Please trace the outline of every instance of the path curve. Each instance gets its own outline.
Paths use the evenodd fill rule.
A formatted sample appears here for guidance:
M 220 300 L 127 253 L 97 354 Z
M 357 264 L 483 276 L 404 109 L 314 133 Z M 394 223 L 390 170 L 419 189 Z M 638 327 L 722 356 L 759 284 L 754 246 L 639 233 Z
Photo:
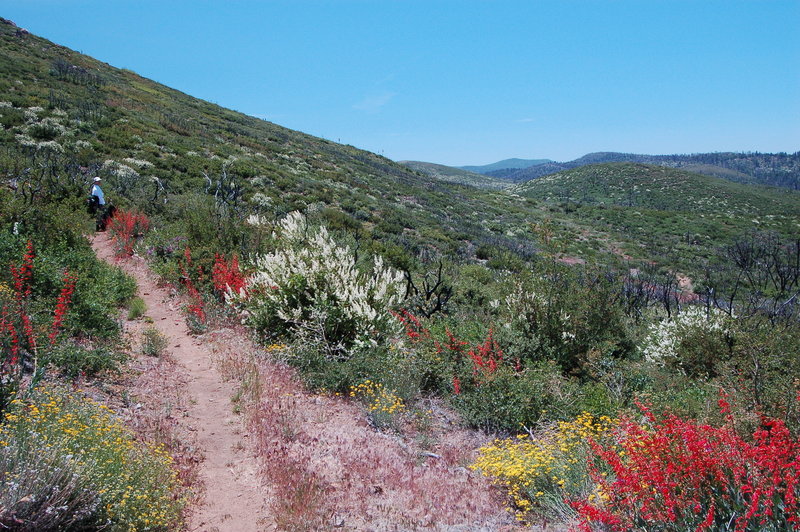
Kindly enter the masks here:
M 192 513 L 187 527 L 192 531 L 232 531 L 243 532 L 263 530 L 272 528 L 267 511 L 267 494 L 259 479 L 257 460 L 243 420 L 232 411 L 230 385 L 225 383 L 213 363 L 213 353 L 202 341 L 189 333 L 179 305 L 168 289 L 158 285 L 156 277 L 138 257 L 120 261 L 115 258 L 114 246 L 107 234 L 98 233 L 91 243 L 99 258 L 122 269 L 136 280 L 139 295 L 147 304 L 147 314 L 153 321 L 155 326 L 168 340 L 168 351 L 177 364 L 184 369 L 188 377 L 185 391 L 188 397 L 186 412 L 180 424 L 197 435 L 195 441 L 204 459 L 199 466 L 198 477 L 203 485 L 204 493 L 199 506 Z

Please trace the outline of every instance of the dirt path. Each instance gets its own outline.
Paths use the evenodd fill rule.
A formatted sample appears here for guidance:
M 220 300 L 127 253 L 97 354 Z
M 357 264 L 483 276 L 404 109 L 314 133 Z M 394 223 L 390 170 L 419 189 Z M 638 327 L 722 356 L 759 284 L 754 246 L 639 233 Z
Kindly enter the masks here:
M 135 258 L 124 261 L 115 261 L 113 245 L 105 234 L 98 234 L 92 244 L 99 258 L 118 266 L 136 279 L 139 295 L 147 305 L 147 314 L 153 321 L 155 326 L 168 340 L 168 352 L 185 374 L 185 387 L 182 391 L 187 398 L 182 418 L 177 422 L 187 431 L 195 434 L 194 442 L 203 457 L 197 473 L 204 490 L 201 503 L 190 516 L 189 531 L 254 531 L 274 528 L 267 516 L 265 491 L 259 480 L 258 462 L 240 416 L 234 414 L 231 402 L 231 390 L 214 367 L 212 351 L 202 341 L 190 335 L 178 303 L 166 288 L 159 287 L 154 276 L 143 262 Z

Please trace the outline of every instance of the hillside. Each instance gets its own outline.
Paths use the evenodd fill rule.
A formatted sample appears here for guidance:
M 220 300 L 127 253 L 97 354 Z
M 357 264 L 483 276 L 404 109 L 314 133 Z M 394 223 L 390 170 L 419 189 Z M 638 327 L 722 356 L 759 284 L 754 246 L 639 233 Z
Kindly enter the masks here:
M 589 154 L 575 167 L 504 188 L 497 179 L 420 162 L 415 170 L 371 153 L 301 133 L 211 104 L 41 39 L 0 18 L 0 346 L 0 471 L 15 471 L 15 490 L 0 490 L 0 526 L 16 529 L 241 529 L 514 530 L 513 522 L 550 529 L 596 525 L 598 515 L 616 528 L 634 528 L 628 512 L 645 528 L 674 529 L 673 501 L 686 494 L 684 529 L 738 527 L 783 530 L 797 514 L 795 493 L 769 483 L 800 463 L 800 365 L 800 192 L 732 181 L 657 164 L 633 163 L 626 154 Z M 105 208 L 87 205 L 87 189 L 94 176 L 101 176 L 106 198 L 119 207 L 104 234 Z M 644 500 L 665 499 L 664 523 L 648 521 L 619 479 Z M 794 156 L 765 156 L 753 168 L 790 168 Z M 722 159 L 693 159 L 691 168 L 724 168 Z M 691 481 L 666 479 L 662 471 L 697 474 Z M 714 471 L 710 462 L 733 457 Z M 659 474 L 642 483 L 644 469 Z
M 8 21 L 0 22 L 0 137 L 6 149 L 2 163 L 4 179 L 36 187 L 36 181 L 50 175 L 70 176 L 65 181 L 81 188 L 94 173 L 103 176 L 115 200 L 126 201 L 154 214 L 164 210 L 164 202 L 177 202 L 182 217 L 200 212 L 180 198 L 185 193 L 208 194 L 204 199 L 219 197 L 219 185 L 231 196 L 224 200 L 226 212 L 242 219 L 248 211 L 277 216 L 295 210 L 305 211 L 336 229 L 345 229 L 366 238 L 377 251 L 391 256 L 400 266 L 423 249 L 465 253 L 495 234 L 484 225 L 508 210 L 508 197 L 434 179 L 377 155 L 295 131 L 200 100 L 127 71 L 113 67 L 23 31 Z M 503 246 L 520 250 L 534 235 L 523 228 L 517 235 L 503 238 Z M 25 173 L 25 168 L 41 168 L 38 174 Z M 514 216 L 526 216 L 521 208 Z
M 399 163 L 411 169 L 439 180 L 455 183 L 463 184 L 480 188 L 498 189 L 507 186 L 508 182 L 503 180 L 487 176 L 474 172 L 458 168 L 432 163 L 417 161 L 398 161 Z
M 34 189 L 51 176 L 61 176 L 59 183 L 79 196 L 90 175 L 99 174 L 107 180 L 112 198 L 173 221 L 176 217 L 192 220 L 196 233 L 188 235 L 194 246 L 202 246 L 200 234 L 212 218 L 223 233 L 216 245 L 247 252 L 240 227 L 248 212 L 275 217 L 299 209 L 335 230 L 344 231 L 401 267 L 411 267 L 420 254 L 448 256 L 460 261 L 512 255 L 528 261 L 541 249 L 541 224 L 551 224 L 564 254 L 611 264 L 620 261 L 619 249 L 628 249 L 625 254 L 642 260 L 668 260 L 636 239 L 659 241 L 645 225 L 639 236 L 619 229 L 627 224 L 597 224 L 580 212 L 559 207 L 554 198 L 573 195 L 589 209 L 607 208 L 584 200 L 612 193 L 584 189 L 573 194 L 560 189 L 521 188 L 513 195 L 498 188 L 500 181 L 435 166 L 436 179 L 374 154 L 295 131 L 206 102 L 31 35 L 6 21 L 0 25 L 0 125 L 0 136 L 6 149 L 2 156 L 2 172 L 12 186 Z M 735 232 L 750 227 L 734 215 L 701 220 L 705 233 L 716 235 L 703 245 L 714 247 L 730 240 Z M 619 197 L 611 208 L 626 218 L 639 216 L 629 209 L 665 209 L 678 220 L 686 209 L 664 197 L 649 199 L 639 195 L 634 205 L 622 206 Z M 749 197 L 752 189 L 709 179 L 703 197 L 713 197 L 712 188 L 719 186 L 727 195 Z M 774 215 L 781 220 L 793 209 L 781 202 L 758 204 L 758 218 Z M 605 159 L 613 153 L 582 157 L 581 164 Z M 646 188 L 647 170 L 642 177 L 634 172 L 630 179 L 643 179 L 640 188 Z M 681 234 L 693 231 L 692 224 L 680 222 Z M 551 171 L 556 162 L 530 167 Z M 484 190 L 461 183 L 490 187 L 496 190 Z M 724 226 L 719 230 L 709 226 L 718 221 Z M 738 210 L 740 200 L 727 199 Z M 712 249 L 697 250 L 708 256 Z
M 798 234 L 798 221 L 800 217 L 800 193 L 783 191 L 775 188 L 741 184 L 671 168 L 633 163 L 608 163 L 588 165 L 556 173 L 513 186 L 509 192 L 547 203 L 568 214 L 572 222 L 587 234 L 606 233 L 621 244 L 627 255 L 657 260 L 661 263 L 673 263 L 689 271 L 697 267 L 697 259 L 709 259 L 711 250 L 755 229 L 770 231 L 789 236 Z
M 517 170 L 552 162 L 550 159 L 534 159 L 532 160 L 516 158 L 512 158 L 485 165 L 473 166 L 461 166 L 460 169 L 489 176 L 492 172 L 508 170 Z
M 682 169 L 688 171 L 741 183 L 768 185 L 800 190 L 800 152 L 771 154 L 753 153 L 714 153 L 683 155 L 644 155 L 609 152 L 596 152 L 572 161 L 560 163 L 552 162 L 519 170 L 515 172 L 502 171 L 488 173 L 490 175 L 518 182 L 528 181 L 548 174 L 592 164 L 619 162 L 635 162 Z

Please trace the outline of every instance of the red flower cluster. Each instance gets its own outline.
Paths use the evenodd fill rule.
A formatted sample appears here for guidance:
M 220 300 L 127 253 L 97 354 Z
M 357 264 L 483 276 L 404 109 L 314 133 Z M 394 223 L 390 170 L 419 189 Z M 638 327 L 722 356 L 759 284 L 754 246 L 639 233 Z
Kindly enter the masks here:
M 402 309 L 399 313 L 391 312 L 404 326 L 406 335 L 409 339 L 416 343 L 426 339 L 430 339 L 430 331 L 422 325 L 421 321 L 415 316 L 405 309 Z
M 13 263 L 9 267 L 14 283 L 13 307 L 9 309 L 5 304 L 0 312 L 0 345 L 5 345 L 9 356 L 2 361 L 2 373 L 14 372 L 23 349 L 30 353 L 37 353 L 38 343 L 30 312 L 28 308 L 32 292 L 31 282 L 33 275 L 35 252 L 30 239 L 26 244 L 25 252 L 20 267 Z M 50 328 L 49 345 L 54 345 L 59 331 L 69 307 L 77 279 L 76 275 L 65 272 L 62 289 L 55 308 L 53 321 Z
M 27 309 L 27 303 L 31 295 L 31 281 L 33 270 L 33 262 L 35 255 L 32 242 L 29 239 L 26 244 L 26 249 L 22 259 L 22 265 L 18 267 L 13 263 L 10 264 L 10 269 L 14 283 L 14 300 L 17 306 L 17 313 L 21 321 L 24 336 L 28 343 L 29 349 L 36 350 L 36 340 L 30 316 Z M 19 337 L 15 330 L 12 339 L 12 355 L 15 360 L 19 350 Z
M 491 327 L 484 342 L 475 348 L 470 350 L 468 354 L 473 362 L 473 375 L 477 377 L 481 373 L 485 375 L 494 373 L 503 359 L 503 353 L 499 346 L 493 337 L 493 331 Z
M 628 530 L 633 528 L 690 530 L 717 530 L 733 524 L 737 531 L 767 528 L 783 530 L 800 529 L 800 507 L 797 500 L 800 477 L 800 441 L 794 438 L 780 420 L 764 418 L 750 441 L 735 433 L 730 417 L 723 427 L 715 427 L 667 414 L 659 421 L 645 405 L 639 406 L 650 423 L 641 424 L 628 419 L 621 420 L 615 432 L 615 444 L 606 446 L 591 442 L 593 453 L 599 462 L 590 466 L 591 474 L 605 500 L 599 504 L 576 500 L 571 503 L 583 520 L 582 528 L 589 531 L 590 523 L 602 523 L 614 530 Z M 598 472 L 598 464 L 604 465 L 614 474 L 605 477 Z
M 67 271 L 64 275 L 63 280 L 63 286 L 56 305 L 54 317 L 49 336 L 50 346 L 55 345 L 62 322 L 71 302 L 71 298 L 74 292 L 78 276 Z
M 108 227 L 113 239 L 117 242 L 120 254 L 129 256 L 133 254 L 133 247 L 136 241 L 136 238 L 141 236 L 149 229 L 150 223 L 148 218 L 144 214 L 134 211 L 126 211 L 118 210 Z
M 197 319 L 201 323 L 206 323 L 206 319 L 205 308 L 202 295 L 193 282 L 189 272 L 193 265 L 192 261 L 191 250 L 188 245 L 184 251 L 185 263 L 181 264 L 182 276 L 182 281 L 190 298 L 190 302 L 187 306 L 187 311 Z M 199 279 L 203 278 L 202 266 L 198 266 L 197 270 Z
M 212 279 L 215 290 L 220 294 L 225 294 L 228 288 L 237 294 L 246 287 L 246 279 L 239 266 L 238 257 L 234 254 L 229 263 L 222 254 L 215 254 L 215 263 L 212 270 Z
M 429 329 L 425 328 L 420 319 L 413 315 L 407 309 L 393 315 L 404 325 L 406 337 L 415 343 L 431 343 L 438 355 L 447 357 L 457 365 L 466 360 L 472 361 L 472 384 L 479 386 L 490 375 L 496 372 L 503 362 L 504 355 L 499 345 L 494 338 L 492 329 L 490 329 L 484 342 L 471 349 L 467 349 L 468 342 L 459 339 L 447 328 L 445 332 L 447 337 L 443 342 L 433 338 Z M 452 381 L 453 392 L 457 395 L 462 392 L 462 383 L 458 375 L 454 375 Z

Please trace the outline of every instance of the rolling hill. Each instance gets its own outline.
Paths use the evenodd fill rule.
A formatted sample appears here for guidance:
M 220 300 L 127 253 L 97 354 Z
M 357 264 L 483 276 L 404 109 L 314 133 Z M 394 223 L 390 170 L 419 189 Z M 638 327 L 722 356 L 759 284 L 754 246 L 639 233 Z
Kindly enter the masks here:
M 0 137 L 5 149 L 0 162 L 4 179 L 19 186 L 53 175 L 74 185 L 70 193 L 82 196 L 81 188 L 93 174 L 103 175 L 113 198 L 155 214 L 164 211 L 164 201 L 179 209 L 179 217 L 198 212 L 186 194 L 201 194 L 220 181 L 235 185 L 235 205 L 230 206 L 242 217 L 251 211 L 273 216 L 300 209 L 339 229 L 345 229 L 367 239 L 380 252 L 412 257 L 424 249 L 468 255 L 475 246 L 506 232 L 506 224 L 498 223 L 496 230 L 489 228 L 509 210 L 508 196 L 431 178 L 373 153 L 294 131 L 190 96 L 128 71 L 113 67 L 21 30 L 5 19 L 0 24 Z M 529 247 L 534 235 L 523 228 L 512 236 L 502 236 L 503 245 L 516 250 Z M 522 219 L 530 214 L 516 208 L 514 217 Z M 25 169 L 41 168 L 35 176 Z
M 560 163 L 553 162 L 521 169 L 514 172 L 503 170 L 487 173 L 489 175 L 517 182 L 522 182 L 560 171 L 593 164 L 617 162 L 636 162 L 686 170 L 692 172 L 742 183 L 777 186 L 796 190 L 800 189 L 800 152 L 771 154 L 753 153 L 713 153 L 682 155 L 644 155 L 609 152 L 596 152 L 572 161 Z
M 588 165 L 567 170 L 515 185 L 509 191 L 527 198 L 545 202 L 553 209 L 568 216 L 575 229 L 576 242 L 590 235 L 605 234 L 620 245 L 625 255 L 678 266 L 685 271 L 695 271 L 700 261 L 709 260 L 714 249 L 754 230 L 769 231 L 796 238 L 800 233 L 800 193 L 762 186 L 747 185 L 676 169 L 637 163 L 608 163 Z
M 475 166 L 462 166 L 458 168 L 472 172 L 487 175 L 493 172 L 515 170 L 519 170 L 547 163 L 554 162 L 549 159 L 535 159 L 531 160 L 515 158 L 512 158 L 485 165 Z
M 401 164 L 425 175 L 444 181 L 463 184 L 481 188 L 499 189 L 509 185 L 507 181 L 458 168 L 432 163 L 417 161 L 397 161 Z

